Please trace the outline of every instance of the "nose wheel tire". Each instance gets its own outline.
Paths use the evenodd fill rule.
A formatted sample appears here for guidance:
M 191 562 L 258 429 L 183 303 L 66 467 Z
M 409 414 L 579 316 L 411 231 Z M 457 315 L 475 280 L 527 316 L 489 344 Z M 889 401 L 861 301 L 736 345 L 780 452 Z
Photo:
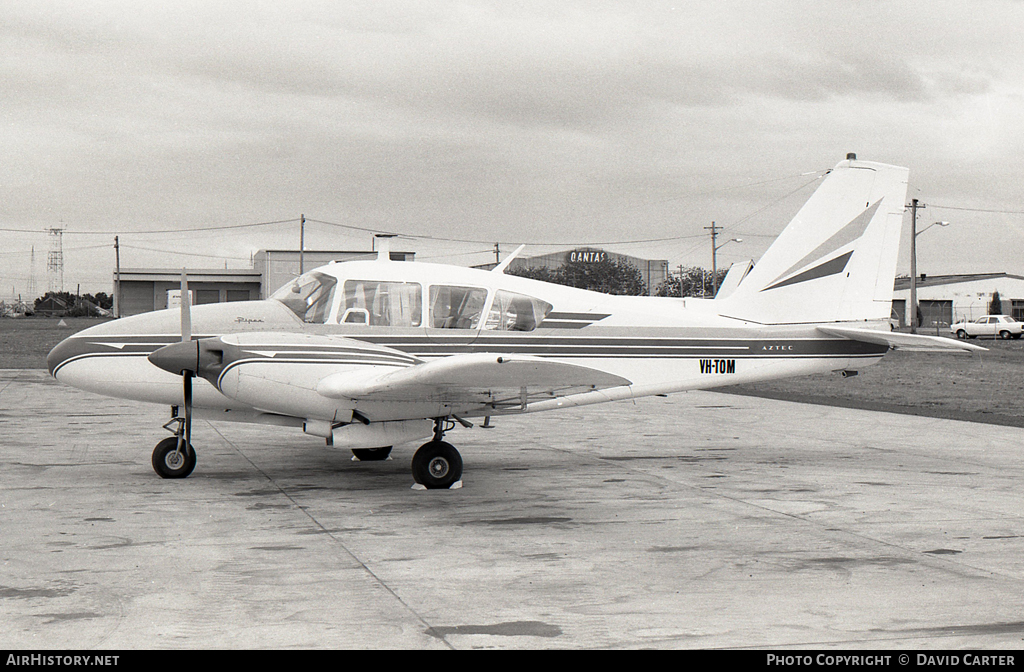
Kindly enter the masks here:
M 448 489 L 462 478 L 463 462 L 460 454 L 452 445 L 442 441 L 430 441 L 419 448 L 414 455 L 412 461 L 412 469 L 414 480 L 428 489 Z
M 156 445 L 152 457 L 152 465 L 157 474 L 163 478 L 167 479 L 184 478 L 190 475 L 195 468 L 197 460 L 195 452 L 189 444 L 184 452 L 177 451 L 178 441 L 177 437 L 168 437 Z

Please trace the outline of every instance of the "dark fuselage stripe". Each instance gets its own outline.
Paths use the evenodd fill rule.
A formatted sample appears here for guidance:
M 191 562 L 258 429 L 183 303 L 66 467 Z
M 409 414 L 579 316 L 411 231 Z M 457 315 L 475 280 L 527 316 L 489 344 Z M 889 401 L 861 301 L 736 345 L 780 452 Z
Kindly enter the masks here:
M 246 360 L 409 365 L 417 363 L 417 358 L 497 351 L 503 353 L 579 359 L 625 358 L 658 359 L 712 358 L 787 359 L 858 357 L 878 357 L 888 350 L 887 346 L 843 339 L 807 339 L 775 340 L 644 338 L 631 339 L 617 338 L 533 337 L 456 338 L 447 343 L 424 337 L 383 336 L 364 339 L 369 343 L 389 347 L 399 352 L 384 352 L 370 348 L 290 345 L 230 345 L 224 350 L 237 353 L 233 359 L 241 355 L 264 355 Z M 54 373 L 67 363 L 91 357 L 146 357 L 160 347 L 150 338 L 148 344 L 133 343 L 129 340 L 81 343 L 54 367 Z

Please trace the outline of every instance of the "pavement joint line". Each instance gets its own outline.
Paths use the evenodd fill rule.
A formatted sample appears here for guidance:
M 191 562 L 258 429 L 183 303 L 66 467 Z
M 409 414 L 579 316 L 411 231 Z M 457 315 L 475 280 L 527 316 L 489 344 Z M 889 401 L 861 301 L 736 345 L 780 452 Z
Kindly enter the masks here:
M 737 497 L 730 496 L 702 486 L 673 480 L 660 474 L 646 471 L 625 463 L 620 469 L 642 474 L 663 483 L 703 494 L 712 495 L 721 499 L 799 521 L 828 533 L 839 533 L 897 550 L 908 557 L 912 557 L 917 561 L 932 563 L 939 566 L 950 565 L 971 570 L 980 574 L 1001 577 L 1008 580 L 1020 582 L 1022 577 L 977 567 L 962 561 L 956 561 L 949 557 L 929 555 L 923 552 L 870 536 L 810 519 L 797 514 L 782 511 Z M 603 464 L 604 460 L 598 456 L 574 452 L 567 448 L 548 446 L 552 450 Z
M 270 483 L 315 525 L 318 529 L 335 543 L 350 557 L 382 588 L 396 600 L 429 631 L 434 631 L 434 627 L 379 576 L 339 538 L 316 519 L 310 512 L 308 508 L 303 506 L 282 486 L 248 457 L 241 450 L 234 442 L 229 439 L 210 421 L 206 420 L 206 424 L 228 445 Z M 445 636 L 435 636 L 451 650 L 456 650 L 455 646 L 448 641 Z
M 717 495 L 719 498 L 760 509 L 767 512 L 790 518 L 820 529 L 825 532 L 842 534 L 898 550 L 901 554 L 919 561 L 936 565 L 952 565 L 990 576 L 996 576 L 1012 581 L 1021 582 L 1020 577 L 977 567 L 961 561 L 957 561 L 945 556 L 934 556 L 867 535 L 857 533 L 847 529 L 839 528 L 805 518 L 799 515 L 777 510 L 738 498 L 707 490 L 698 486 L 671 480 L 663 476 L 626 466 L 627 470 L 634 471 L 682 488 Z M 824 646 L 872 642 L 897 642 L 906 639 L 939 639 L 957 636 L 956 628 L 973 627 L 969 625 L 949 626 L 950 632 L 910 634 L 905 638 L 900 636 L 812 642 L 773 643 L 772 647 L 815 646 Z M 723 647 L 723 649 L 746 648 L 761 648 L 761 644 L 750 647 Z M 566 449 L 555 449 L 570 452 Z

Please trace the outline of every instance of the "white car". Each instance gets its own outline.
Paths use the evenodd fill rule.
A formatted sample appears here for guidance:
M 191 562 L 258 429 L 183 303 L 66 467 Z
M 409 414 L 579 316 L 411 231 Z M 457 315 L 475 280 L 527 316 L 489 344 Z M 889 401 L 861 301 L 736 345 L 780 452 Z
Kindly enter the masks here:
M 979 336 L 1006 339 L 1012 338 L 1019 339 L 1024 331 L 1024 322 L 1020 322 L 1012 317 L 1005 315 L 987 315 L 970 322 L 966 321 L 960 321 L 950 326 L 950 331 L 961 339 L 974 338 Z

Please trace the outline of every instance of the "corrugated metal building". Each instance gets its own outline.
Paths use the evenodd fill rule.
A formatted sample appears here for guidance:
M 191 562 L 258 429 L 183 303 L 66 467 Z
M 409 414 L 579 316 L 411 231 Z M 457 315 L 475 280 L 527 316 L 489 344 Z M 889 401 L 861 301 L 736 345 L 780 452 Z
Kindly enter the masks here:
M 300 256 L 298 250 L 260 250 L 253 257 L 253 269 L 187 269 L 189 286 L 192 301 L 195 305 L 210 303 L 264 299 L 300 273 Z M 115 304 L 120 317 L 173 307 L 180 299 L 181 269 L 165 269 L 127 268 L 120 271 L 120 294 Z M 304 251 L 302 266 L 305 272 L 335 261 L 376 258 L 375 251 Z M 390 252 L 391 259 L 398 261 L 413 260 L 414 252 Z M 115 270 L 114 285 L 118 287 L 118 275 Z
M 127 316 L 167 308 L 180 298 L 181 269 L 153 269 L 131 268 L 120 270 L 120 294 L 116 305 L 119 316 Z M 258 299 L 260 295 L 261 279 L 259 272 L 251 270 L 203 269 L 188 269 L 188 279 L 192 302 L 197 305 L 201 304 Z
M 917 299 L 921 314 L 921 328 L 942 327 L 963 319 L 972 320 L 987 314 L 994 292 L 999 292 L 1003 313 L 1024 321 L 1024 276 L 1005 273 L 983 273 L 985 274 L 920 275 L 917 284 Z M 895 280 L 893 298 L 893 319 L 899 319 L 901 328 L 910 324 L 909 304 L 910 292 L 910 277 L 902 277 Z
M 261 250 L 254 255 L 253 262 L 254 271 L 260 274 L 261 280 L 260 296 L 255 298 L 266 298 L 279 288 L 300 274 L 300 256 L 298 250 Z M 305 250 L 303 254 L 302 265 L 303 271 L 310 271 L 317 267 L 326 265 L 332 261 L 340 262 L 347 261 L 376 259 L 377 251 L 315 251 Z M 411 252 L 400 252 L 390 251 L 390 258 L 394 261 L 413 261 L 415 254 Z

